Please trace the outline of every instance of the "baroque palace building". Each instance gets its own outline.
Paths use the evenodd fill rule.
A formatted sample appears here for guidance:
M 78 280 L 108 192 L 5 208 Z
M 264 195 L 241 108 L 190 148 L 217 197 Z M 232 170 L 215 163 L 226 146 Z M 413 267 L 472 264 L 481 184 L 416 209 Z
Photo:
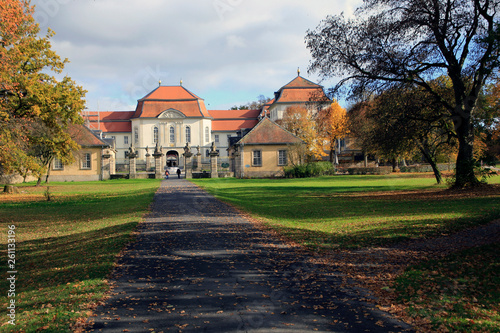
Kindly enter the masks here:
M 303 106 L 314 112 L 317 108 L 328 107 L 332 102 L 324 92 L 323 87 L 302 77 L 299 70 L 298 75 L 292 80 L 274 93 L 274 99 L 267 103 L 259 110 L 207 110 L 204 100 L 186 88 L 181 84 L 177 86 L 159 86 L 144 97 L 138 100 L 135 111 L 108 111 L 98 112 L 86 111 L 85 116 L 87 125 L 91 130 L 101 133 L 101 137 L 115 140 L 115 147 L 117 164 L 126 161 L 131 146 L 138 151 L 138 159 L 144 159 L 147 153 L 152 154 L 156 146 L 161 146 L 166 157 L 165 165 L 169 167 L 183 166 L 182 154 L 186 145 L 190 146 L 194 153 L 201 153 L 202 157 L 207 159 L 213 142 L 221 158 L 228 158 L 228 149 L 234 138 L 241 137 L 252 129 L 264 118 L 268 118 L 274 122 L 282 118 L 284 111 L 291 106 Z

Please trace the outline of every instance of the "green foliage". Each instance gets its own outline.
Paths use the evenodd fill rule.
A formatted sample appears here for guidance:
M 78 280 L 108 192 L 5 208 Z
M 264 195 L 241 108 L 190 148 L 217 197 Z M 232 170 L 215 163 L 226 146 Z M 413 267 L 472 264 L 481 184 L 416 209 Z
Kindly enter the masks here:
M 284 173 L 286 178 L 301 178 L 316 177 L 328 175 L 332 175 L 336 172 L 333 166 L 330 162 L 311 162 L 313 163 L 299 164 L 301 165 L 290 166 L 284 167 Z
M 477 180 L 478 184 L 483 184 L 483 185 L 487 184 L 488 179 L 498 175 L 498 173 L 490 168 L 488 167 L 483 167 L 480 163 L 480 162 L 475 160 L 471 162 L 473 167 L 472 166 L 473 173 L 474 171 L 474 176 Z M 457 185 L 457 173 L 455 168 L 455 171 L 451 176 L 447 178 L 446 183 L 451 187 L 455 186 L 456 183 Z
M 38 173 L 56 156 L 65 159 L 70 159 L 71 151 L 79 148 L 67 133 L 68 125 L 84 123 L 79 113 L 84 109 L 85 91 L 67 76 L 60 81 L 49 73 L 61 74 L 68 59 L 62 60 L 51 48 L 50 38 L 55 34 L 50 29 L 44 37 L 39 35 L 40 29 L 32 16 L 34 9 L 29 0 L 6 0 L 0 2 L 0 74 L 0 163 L 3 173 L 12 173 L 22 168 Z M 41 167 L 35 168 L 32 163 L 36 163 Z

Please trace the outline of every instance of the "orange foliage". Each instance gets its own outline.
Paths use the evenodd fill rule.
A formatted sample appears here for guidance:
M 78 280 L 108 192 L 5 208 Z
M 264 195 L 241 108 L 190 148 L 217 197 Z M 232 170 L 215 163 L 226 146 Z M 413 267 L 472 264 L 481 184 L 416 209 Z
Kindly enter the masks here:
M 318 159 L 325 155 L 322 144 L 322 140 L 318 135 L 315 122 L 314 122 L 310 113 L 306 108 L 299 106 L 293 106 L 287 108 L 284 113 L 283 117 L 279 122 L 281 126 L 282 126 L 290 132 L 303 140 L 306 144 L 309 156 Z
M 330 149 L 334 149 L 336 141 L 345 137 L 349 133 L 348 126 L 348 122 L 347 111 L 339 105 L 337 101 L 334 100 L 330 107 L 320 110 L 317 115 L 316 120 L 317 125 L 319 134 L 324 140 L 329 142 Z

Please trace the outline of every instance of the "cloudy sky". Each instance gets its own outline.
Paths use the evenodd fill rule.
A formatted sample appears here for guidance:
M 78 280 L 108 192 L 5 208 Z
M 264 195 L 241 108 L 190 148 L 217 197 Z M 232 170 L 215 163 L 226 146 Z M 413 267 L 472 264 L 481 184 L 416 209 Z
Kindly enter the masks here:
M 64 72 L 87 90 L 87 109 L 92 110 L 133 110 L 138 100 L 158 86 L 158 81 L 162 80 L 162 85 L 178 85 L 182 79 L 183 86 L 204 99 L 208 109 L 225 109 L 255 100 L 260 94 L 270 98 L 274 92 L 294 78 L 299 67 L 303 76 L 318 83 L 317 75 L 306 73 L 311 57 L 305 46 L 304 39 L 307 30 L 315 28 L 328 14 L 352 13 L 362 0 L 141 0 L 31 0 L 36 7 L 35 18 L 44 32 L 50 27 L 57 34 L 51 39 L 53 48 L 62 58 L 68 58 L 70 62 Z M 328 88 L 333 82 L 319 82 Z

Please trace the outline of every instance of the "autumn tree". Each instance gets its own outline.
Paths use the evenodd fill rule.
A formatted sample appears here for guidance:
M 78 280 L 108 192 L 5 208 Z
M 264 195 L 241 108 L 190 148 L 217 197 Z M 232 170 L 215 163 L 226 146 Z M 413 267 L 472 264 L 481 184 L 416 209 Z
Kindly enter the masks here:
M 318 135 L 316 124 L 310 112 L 305 107 L 297 106 L 290 106 L 284 111 L 282 119 L 278 120 L 277 123 L 293 134 L 301 139 L 306 143 L 307 151 L 307 155 L 311 158 L 318 159 L 325 155 L 323 147 L 323 140 Z
M 484 152 L 481 157 L 482 159 L 491 164 L 500 159 L 500 80 L 486 86 L 482 94 L 481 94 L 477 112 L 475 118 L 476 126 L 478 129 L 479 135 L 483 140 L 484 147 Z
M 402 83 L 410 83 L 426 89 L 432 98 L 446 109 L 448 118 L 454 123 L 454 131 L 459 143 L 456 167 L 456 180 L 454 186 L 459 187 L 473 186 L 480 183 L 474 173 L 474 126 L 472 118 L 480 91 L 495 70 L 499 68 L 500 28 L 498 17 L 500 10 L 500 0 L 365 0 L 363 5 L 357 10 L 355 18 L 347 19 L 342 15 L 328 17 L 314 30 L 307 33 L 306 42 L 313 59 L 309 70 L 318 72 L 325 78 L 337 76 L 343 77 L 333 90 L 348 86 L 350 96 L 359 96 L 367 92 L 381 92 L 389 87 Z M 454 95 L 451 103 L 428 83 L 443 74 L 449 77 Z
M 433 171 L 438 184 L 442 182 L 442 177 L 438 165 L 438 156 L 450 155 L 456 142 L 453 125 L 450 119 L 445 116 L 446 110 L 430 96 L 426 90 L 414 85 L 405 84 L 398 87 L 392 87 L 373 99 L 371 117 L 377 120 L 374 127 L 374 140 L 387 149 L 399 149 L 401 154 L 415 150 L 420 152 Z M 441 91 L 442 96 L 447 96 L 451 98 L 452 92 L 445 77 L 430 82 L 436 91 Z
M 329 156 L 330 162 L 334 163 L 334 153 L 338 155 L 338 141 L 343 138 L 348 134 L 348 119 L 346 110 L 339 105 L 337 101 L 334 100 L 330 107 L 319 110 L 315 117 L 317 132 L 318 130 L 318 138 L 324 141 L 329 148 L 330 153 Z
M 371 154 L 391 161 L 394 172 L 397 168 L 397 160 L 402 157 L 407 157 L 413 154 L 414 148 L 410 141 L 403 139 L 403 136 L 407 134 L 405 127 L 401 121 L 389 114 L 384 113 L 382 109 L 378 108 L 379 102 L 375 98 L 368 101 L 357 102 L 348 112 L 349 124 L 350 133 L 353 135 L 365 154 Z
M 66 76 L 60 81 L 48 73 L 61 74 L 67 59 L 62 60 L 51 48 L 50 39 L 54 34 L 50 29 L 44 37 L 39 37 L 39 27 L 32 17 L 34 8 L 28 0 L 0 0 L 0 163 L 3 173 L 15 172 L 19 162 L 24 160 L 28 165 L 40 161 L 40 156 L 31 153 L 34 146 L 42 144 L 53 150 L 54 155 L 69 156 L 69 149 L 74 149 L 76 145 L 67 134 L 68 124 L 83 123 L 80 113 L 84 106 L 85 91 Z M 42 141 L 36 128 L 46 128 Z M 66 142 L 61 145 L 61 140 Z

